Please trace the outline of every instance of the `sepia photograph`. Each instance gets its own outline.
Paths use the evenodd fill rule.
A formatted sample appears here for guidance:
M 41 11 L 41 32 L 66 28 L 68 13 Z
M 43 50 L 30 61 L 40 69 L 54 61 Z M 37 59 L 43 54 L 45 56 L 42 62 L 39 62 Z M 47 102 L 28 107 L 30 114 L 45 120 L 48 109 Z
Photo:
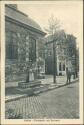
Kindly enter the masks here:
M 73 124 L 82 123 L 83 121 L 82 117 L 83 109 L 83 80 L 82 82 L 83 74 L 83 65 L 82 61 L 83 55 L 82 56 L 83 46 L 83 1 L 69 1 L 63 0 L 65 1 L 43 1 L 11 2 L 2 2 L 2 21 L 3 25 L 1 29 L 4 29 L 1 35 L 2 50 L 1 51 L 2 60 L 1 62 L 2 66 L 1 68 L 2 72 L 1 76 L 2 78 L 1 85 L 1 89 L 2 107 L 3 112 L 2 118 L 4 115 L 5 125 L 8 119 L 10 125 L 10 120 L 14 120 L 18 121 L 23 120 L 24 123 L 30 122 L 30 124 L 33 119 L 33 122 L 45 122 L 46 120 L 52 123 L 56 122 L 58 123 L 62 123 L 62 119 L 66 121 L 71 120 Z

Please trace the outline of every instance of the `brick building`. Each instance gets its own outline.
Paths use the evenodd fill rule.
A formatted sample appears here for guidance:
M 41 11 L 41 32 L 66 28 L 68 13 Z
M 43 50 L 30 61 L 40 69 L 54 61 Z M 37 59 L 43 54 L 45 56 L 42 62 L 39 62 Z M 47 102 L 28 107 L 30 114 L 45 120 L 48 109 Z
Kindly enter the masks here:
M 6 81 L 11 81 L 25 79 L 26 70 L 27 66 L 33 65 L 30 67 L 33 67 L 35 69 L 37 66 L 38 53 L 38 42 L 40 42 L 39 38 L 40 39 L 43 38 L 45 35 L 45 33 L 44 33 L 39 25 L 27 15 L 22 12 L 18 10 L 17 5 L 13 4 L 9 4 L 5 5 L 5 31 L 6 39 L 5 46 L 6 50 L 5 57 L 6 57 L 5 64 L 5 71 Z

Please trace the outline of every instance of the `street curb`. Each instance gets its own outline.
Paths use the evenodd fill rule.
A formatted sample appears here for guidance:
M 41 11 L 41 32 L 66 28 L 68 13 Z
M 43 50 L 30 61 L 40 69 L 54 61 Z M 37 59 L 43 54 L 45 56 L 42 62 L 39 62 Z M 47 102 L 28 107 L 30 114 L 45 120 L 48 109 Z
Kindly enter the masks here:
M 50 88 L 46 90 L 42 91 L 44 92 L 39 92 L 38 94 L 45 92 L 52 91 L 52 90 L 60 88 L 66 86 L 73 84 L 78 81 L 80 80 L 76 80 L 70 83 L 71 84 L 66 84 L 58 86 L 55 87 L 50 89 Z
M 15 101 L 19 99 L 27 97 L 27 94 L 23 95 L 19 97 L 13 98 L 6 100 L 5 99 L 6 104 L 8 102 Z
M 78 79 L 74 81 L 73 80 L 70 84 L 66 84 L 58 86 L 55 87 L 50 89 L 49 87 L 48 89 L 41 92 L 35 94 L 39 94 L 45 92 L 51 91 L 55 89 L 59 88 L 70 85 L 80 80 L 78 80 Z M 35 93 L 31 95 L 25 94 L 19 97 L 13 98 L 6 100 L 5 99 L 5 103 L 18 100 L 18 99 L 25 98 L 29 96 L 33 96 Z

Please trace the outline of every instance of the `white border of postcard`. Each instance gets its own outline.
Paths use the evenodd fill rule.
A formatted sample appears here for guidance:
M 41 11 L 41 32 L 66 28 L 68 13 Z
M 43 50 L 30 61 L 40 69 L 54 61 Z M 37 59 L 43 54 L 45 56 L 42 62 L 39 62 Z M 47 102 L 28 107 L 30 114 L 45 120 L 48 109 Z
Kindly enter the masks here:
M 41 3 L 48 4 L 46 3 L 51 4 L 56 2 L 58 1 L 17 1 L 13 0 L 15 1 L 1 1 L 1 13 L 0 11 L 1 15 L 1 123 L 5 125 L 8 124 L 26 124 L 24 125 L 29 124 L 83 124 L 83 21 L 79 23 L 81 23 L 81 40 L 79 45 L 80 57 L 80 73 L 79 77 L 80 75 L 79 83 L 80 85 L 79 90 L 80 100 L 79 98 L 80 104 L 80 119 L 31 119 L 33 120 L 29 119 L 25 119 L 27 120 L 21 119 L 5 119 L 5 74 L 4 76 L 5 72 L 5 16 L 4 18 L 5 14 L 4 5 L 7 4 L 30 4 L 28 3 L 33 4 L 38 4 L 36 3 L 43 4 Z M 82 0 L 78 1 L 77 0 L 75 1 L 80 3 L 78 4 L 81 4 L 81 11 L 80 9 L 81 18 L 83 18 L 83 2 Z M 65 0 L 64 2 L 69 2 Z M 72 3 L 72 0 L 71 1 Z

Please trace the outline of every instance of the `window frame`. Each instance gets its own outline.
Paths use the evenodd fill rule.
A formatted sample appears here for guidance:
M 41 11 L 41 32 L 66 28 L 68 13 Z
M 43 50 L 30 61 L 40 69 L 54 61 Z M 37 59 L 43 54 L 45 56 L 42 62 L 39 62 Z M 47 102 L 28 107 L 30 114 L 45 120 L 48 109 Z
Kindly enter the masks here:
M 17 33 L 13 31 L 7 31 L 6 29 L 6 35 L 7 35 L 8 32 L 10 34 L 9 37 L 10 38 L 7 38 L 8 36 L 6 36 L 6 38 L 5 42 L 6 40 L 6 59 L 14 60 L 18 60 L 18 46 Z M 13 33 L 16 37 L 14 39 L 13 35 Z M 14 41 L 15 39 L 15 43 Z M 7 39 L 8 39 L 8 40 L 7 41 Z
M 29 37 L 29 61 L 33 62 L 32 63 L 36 61 L 36 39 L 32 37 Z M 34 57 L 33 59 L 31 55 L 34 54 L 33 58 Z M 32 41 L 32 42 L 31 43 L 31 41 Z M 31 46 L 30 47 L 30 45 L 31 45 Z M 34 48 L 33 49 L 33 47 L 34 47 Z

